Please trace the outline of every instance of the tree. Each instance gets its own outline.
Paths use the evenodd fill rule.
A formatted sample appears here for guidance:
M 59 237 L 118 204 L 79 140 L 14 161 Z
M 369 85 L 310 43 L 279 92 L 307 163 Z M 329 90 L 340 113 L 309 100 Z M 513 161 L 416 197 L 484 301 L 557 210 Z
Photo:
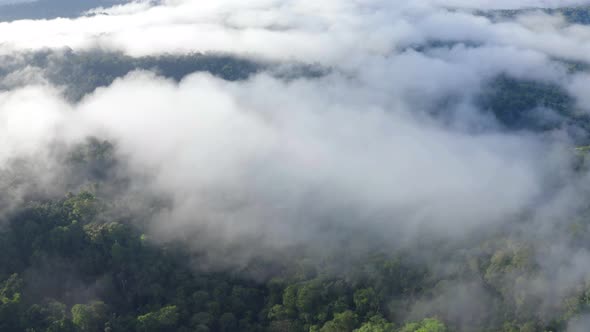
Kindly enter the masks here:
M 13 274 L 6 280 L 5 280 L 0 289 L 0 331 L 17 331 L 21 329 L 21 326 L 19 318 L 20 311 L 22 310 L 21 293 L 23 286 L 23 282 L 17 274 Z
M 168 331 L 172 329 L 177 325 L 179 318 L 178 310 L 176 306 L 172 305 L 161 308 L 157 311 L 151 312 L 147 314 L 137 317 L 137 327 L 138 331 L 144 332 L 161 331 Z
M 219 321 L 219 331 L 224 332 L 228 332 L 237 331 L 238 324 L 235 315 L 232 313 L 225 313 L 220 316 Z
M 320 330 L 320 332 L 349 332 L 353 331 L 358 324 L 358 316 L 354 313 L 349 310 L 344 312 L 340 313 L 334 315 L 334 319 L 325 323 L 323 327 Z
M 353 299 L 355 306 L 357 312 L 362 315 L 371 314 L 377 313 L 379 309 L 379 300 L 377 294 L 373 288 L 366 288 L 355 291 Z
M 71 310 L 72 317 L 72 321 L 79 330 L 85 332 L 101 332 L 104 330 L 104 326 L 107 320 L 107 315 L 108 311 L 106 306 L 103 302 L 95 301 L 88 305 L 80 304 L 74 305 Z
M 369 321 L 365 323 L 358 329 L 354 330 L 354 332 L 395 332 L 394 324 L 387 321 L 381 316 L 372 316 Z
M 432 318 L 427 318 L 419 322 L 413 323 L 409 323 L 402 327 L 399 332 L 447 332 L 447 328 L 443 323 L 436 319 Z

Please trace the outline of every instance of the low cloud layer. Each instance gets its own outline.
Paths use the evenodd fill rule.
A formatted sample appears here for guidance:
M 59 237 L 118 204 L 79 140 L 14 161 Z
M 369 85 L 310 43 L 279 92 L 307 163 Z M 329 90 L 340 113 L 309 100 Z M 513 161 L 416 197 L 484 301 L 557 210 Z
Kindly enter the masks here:
M 420 1 L 404 2 L 288 1 L 270 0 L 213 2 L 170 0 L 157 4 L 142 2 L 92 10 L 87 16 L 73 19 L 28 20 L 0 23 L 0 51 L 14 66 L 4 65 L 0 82 L 0 169 L 7 175 L 17 160 L 28 160 L 35 174 L 60 174 L 52 145 L 73 146 L 90 136 L 112 141 L 132 183 L 128 189 L 164 197 L 170 202 L 149 219 L 152 235 L 162 240 L 183 241 L 195 249 L 210 251 L 226 264 L 237 265 L 291 246 L 335 246 L 339 229 L 359 229 L 379 236 L 394 247 L 410 247 L 419 239 L 458 241 L 483 234 L 513 231 L 529 241 L 554 241 L 538 260 L 540 272 L 529 285 L 515 284 L 506 289 L 540 296 L 544 305 L 554 298 L 563 298 L 590 274 L 586 251 L 553 236 L 561 224 L 584 210 L 588 177 L 575 151 L 576 144 L 587 143 L 588 77 L 590 27 L 570 22 L 562 14 L 533 11 L 511 16 L 483 15 L 473 10 L 578 5 L 583 1 Z M 63 94 L 69 83 L 52 80 L 52 64 L 30 61 L 38 51 L 49 52 L 58 60 L 68 52 L 90 56 L 97 50 L 134 57 L 199 52 L 251 59 L 252 63 L 273 64 L 273 72 L 262 66 L 231 82 L 204 72 L 168 79 L 144 67 L 120 66 L 143 69 L 89 82 L 108 82 L 74 101 Z M 517 82 L 526 87 L 534 86 L 544 104 L 482 104 L 482 94 L 509 89 L 493 82 Z M 508 123 L 521 109 L 530 106 L 534 119 L 543 125 L 533 129 Z M 36 177 L 40 187 L 50 187 L 63 179 L 49 175 Z M 302 64 L 323 68 L 316 73 L 299 74 L 296 69 Z M 418 312 L 440 305 L 438 297 L 414 309 Z M 467 295 L 456 300 L 458 309 L 471 306 Z M 483 293 L 479 284 L 469 282 L 469 288 Z M 560 109 L 555 100 L 575 106 Z M 476 308 L 485 312 L 485 298 Z M 89 61 L 96 67 L 107 62 Z M 445 287 L 440 298 L 449 296 Z
M 344 65 L 351 61 L 360 61 L 359 54 L 382 56 L 395 53 L 397 49 L 433 40 L 461 41 L 527 49 L 552 56 L 578 60 L 587 60 L 587 47 L 588 27 L 565 25 L 558 17 L 551 19 L 541 13 L 532 13 L 516 21 L 491 23 L 489 19 L 465 12 L 445 9 L 446 5 L 463 7 L 463 3 L 444 3 L 428 1 L 393 3 L 376 0 L 360 3 L 298 1 L 260 0 L 246 3 L 230 0 L 219 1 L 209 4 L 192 1 L 170 1 L 157 5 L 151 5 L 146 2 L 133 3 L 95 11 L 96 15 L 81 18 L 32 21 L 28 20 L 0 23 L 0 32 L 3 36 L 1 52 L 9 52 L 20 49 L 40 49 L 48 47 L 70 47 L 76 49 L 98 48 L 120 50 L 132 55 L 202 51 L 232 52 L 282 60 L 294 59 L 305 61 Z M 470 2 L 471 7 L 488 8 L 486 2 Z M 529 7 L 534 2 L 519 3 L 513 7 Z
M 247 82 L 229 83 L 204 74 L 190 76 L 178 84 L 144 73 L 136 73 L 99 90 L 75 106 L 68 105 L 58 94 L 41 87 L 26 87 L 1 94 L 3 109 L 2 133 L 10 148 L 2 152 L 3 161 L 21 155 L 35 156 L 47 150 L 46 141 L 80 139 L 87 135 L 109 138 L 118 143 L 121 154 L 128 156 L 133 169 L 154 172 L 156 189 L 176 197 L 177 208 L 167 220 L 178 220 L 181 227 L 204 223 L 216 228 L 239 230 L 256 233 L 287 226 L 279 243 L 290 237 L 294 230 L 312 227 L 323 216 L 347 207 L 354 214 L 341 218 L 343 223 L 376 222 L 387 228 L 433 227 L 441 231 L 458 232 L 469 226 L 507 220 L 535 203 L 556 178 L 557 170 L 564 167 L 558 147 L 542 143 L 533 135 L 517 133 L 513 134 L 456 132 L 420 116 L 414 116 L 403 103 L 387 110 L 384 105 L 397 102 L 386 98 L 377 104 L 372 91 L 335 75 L 313 80 L 303 79 L 288 83 L 263 75 Z M 197 210 L 202 214 L 197 217 L 190 212 Z M 309 214 L 302 213 L 309 203 Z M 165 228 L 169 230 L 175 226 L 167 223 Z

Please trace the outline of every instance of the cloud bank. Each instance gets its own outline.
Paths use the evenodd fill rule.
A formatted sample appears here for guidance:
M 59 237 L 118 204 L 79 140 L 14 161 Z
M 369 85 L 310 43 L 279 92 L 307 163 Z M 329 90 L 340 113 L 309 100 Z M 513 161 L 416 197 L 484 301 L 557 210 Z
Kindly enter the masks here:
M 47 66 L 20 62 L 0 78 L 0 143 L 0 169 L 7 174 L 17 160 L 27 160 L 32 167 L 40 186 L 48 187 L 62 180 L 54 155 L 52 145 L 72 146 L 90 136 L 112 140 L 131 180 L 130 191 L 148 192 L 165 197 L 169 203 L 148 220 L 153 235 L 171 241 L 183 240 L 197 250 L 205 250 L 229 265 L 247 264 L 252 259 L 294 246 L 327 247 L 338 244 L 340 230 L 358 229 L 379 236 L 392 247 L 410 247 L 420 238 L 458 241 L 488 232 L 521 231 L 529 241 L 554 241 L 543 258 L 538 256 L 540 273 L 531 285 L 513 284 L 508 289 L 538 294 L 548 303 L 553 298 L 563 298 L 590 273 L 584 249 L 573 247 L 554 236 L 561 223 L 584 210 L 588 173 L 573 166 L 578 160 L 574 150 L 578 137 L 588 138 L 581 120 L 545 130 L 512 129 L 478 99 L 499 76 L 546 87 L 544 96 L 556 90 L 576 106 L 563 112 L 550 104 L 533 106 L 535 118 L 549 119 L 586 116 L 590 106 L 586 91 L 590 82 L 588 75 L 590 27 L 569 22 L 562 15 L 536 11 L 492 19 L 472 9 L 529 8 L 587 4 L 581 1 L 468 1 L 294 1 L 270 0 L 213 2 L 170 0 L 157 4 L 141 2 L 93 10 L 86 16 L 72 19 L 26 20 L 0 23 L 0 53 L 17 59 L 33 52 L 87 51 L 120 52 L 131 57 L 202 52 L 229 54 L 267 63 L 292 64 L 314 64 L 327 69 L 319 75 L 274 75 L 264 70 L 233 83 L 205 73 L 194 73 L 174 82 L 147 70 L 131 72 L 73 102 L 63 96 L 63 87 L 51 82 Z M 460 306 L 469 301 L 462 296 Z

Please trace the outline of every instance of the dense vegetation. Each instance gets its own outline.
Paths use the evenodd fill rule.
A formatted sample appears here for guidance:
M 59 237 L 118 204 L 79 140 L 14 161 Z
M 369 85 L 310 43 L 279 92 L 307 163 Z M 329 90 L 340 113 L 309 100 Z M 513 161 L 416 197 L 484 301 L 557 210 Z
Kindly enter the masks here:
M 100 87 L 108 86 L 116 79 L 124 76 L 135 70 L 148 70 L 167 78 L 179 81 L 188 75 L 197 72 L 207 72 L 223 79 L 232 81 L 243 80 L 260 71 L 265 70 L 278 77 L 285 79 L 300 77 L 317 77 L 325 74 L 329 70 L 318 65 L 296 64 L 285 65 L 269 63 L 223 54 L 207 54 L 197 53 L 182 55 L 170 55 L 133 57 L 116 52 L 93 51 L 81 52 L 75 52 L 69 49 L 58 51 L 38 51 L 15 55 L 0 55 L 0 77 L 13 77 L 22 75 L 22 71 L 38 70 L 43 78 L 55 85 L 65 87 L 64 96 L 74 102 L 79 101 L 82 97 Z M 11 88 L 15 85 L 30 83 L 11 80 L 0 80 L 0 90 Z
M 59 52 L 47 51 L 33 52 L 15 57 L 9 55 L 1 57 L 0 74 L 5 77 L 22 69 L 26 66 L 42 70 L 44 78 L 53 84 L 65 87 L 65 96 L 72 101 L 78 101 L 85 95 L 100 87 L 108 86 L 117 78 L 122 77 L 135 70 L 151 70 L 169 79 L 180 80 L 189 74 L 196 72 L 208 72 L 227 80 L 243 80 L 256 72 L 264 66 L 256 62 L 227 55 L 211 54 L 213 55 L 201 54 L 151 56 L 134 58 L 121 53 L 96 51 L 88 52 L 75 52 L 68 49 Z
M 479 12 L 480 15 L 496 19 L 500 19 L 513 18 L 524 13 L 539 11 L 552 15 L 559 14 L 563 16 L 569 23 L 581 24 L 585 25 L 590 24 L 590 6 L 575 6 L 573 7 L 564 7 L 555 9 L 539 8 L 512 10 L 483 11 Z
M 496 77 L 483 89 L 483 93 L 479 96 L 478 103 L 480 107 L 493 113 L 500 123 L 512 130 L 520 130 L 524 129 L 536 131 L 545 131 L 561 128 L 581 130 L 577 132 L 575 130 L 570 133 L 572 137 L 578 138 L 580 145 L 587 142 L 586 134 L 590 129 L 590 116 L 585 112 L 576 111 L 575 101 L 563 88 L 556 84 L 533 81 L 520 80 L 504 75 Z

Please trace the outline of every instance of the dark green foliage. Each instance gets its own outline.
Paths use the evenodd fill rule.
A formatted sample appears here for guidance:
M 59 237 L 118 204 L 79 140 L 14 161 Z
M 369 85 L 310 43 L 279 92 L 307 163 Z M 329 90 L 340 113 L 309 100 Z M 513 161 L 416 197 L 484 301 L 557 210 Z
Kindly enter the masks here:
M 379 315 L 372 317 L 358 329 L 354 332 L 394 332 L 395 328 L 393 324 L 389 322 Z
M 99 88 L 108 86 L 118 78 L 123 77 L 133 71 L 144 70 L 153 72 L 161 76 L 178 82 L 190 74 L 198 72 L 206 72 L 225 80 L 232 81 L 244 80 L 257 73 L 264 70 L 280 78 L 288 80 L 300 77 L 319 77 L 326 74 L 328 70 L 318 65 L 292 63 L 286 64 L 268 63 L 231 55 L 213 53 L 209 54 L 196 53 L 181 55 L 170 55 L 135 57 L 116 52 L 96 51 L 84 51 L 76 52 L 68 49 L 58 51 L 50 50 L 25 53 L 17 55 L 0 55 L 0 77 L 8 75 L 24 68 L 36 68 L 49 81 L 54 85 L 64 87 L 64 94 L 67 99 L 73 102 L 80 101 L 83 97 Z M 0 84 L 0 90 L 12 87 L 6 87 Z
M 238 326 L 245 331 L 256 331 L 260 329 L 257 316 L 264 306 L 265 287 L 245 281 L 233 280 L 230 276 L 196 275 L 181 254 L 147 244 L 136 228 L 116 222 L 98 222 L 96 216 L 103 205 L 95 195 L 88 191 L 75 195 L 69 195 L 59 201 L 32 202 L 11 217 L 6 239 L 13 238 L 20 255 L 11 259 L 24 261 L 28 265 L 2 272 L 5 276 L 0 292 L 2 303 L 0 307 L 0 331 L 18 331 L 35 328 L 41 331 L 50 330 L 103 331 L 107 328 L 113 331 L 171 331 L 182 327 L 226 331 L 234 331 Z M 1 268 L 9 269 L 10 265 Z
M 571 7 L 550 11 L 550 13 L 556 13 L 554 12 L 561 13 L 570 22 L 579 24 L 583 24 L 585 25 L 590 24 L 590 6 L 581 6 L 579 7 Z
M 179 317 L 178 310 L 176 306 L 166 306 L 154 312 L 151 312 L 141 316 L 137 317 L 137 329 L 142 332 L 157 331 L 166 331 L 173 328 L 177 326 Z
M 47 77 L 53 84 L 66 86 L 65 95 L 71 100 L 76 101 L 97 88 L 110 85 L 117 78 L 122 77 L 134 70 L 147 70 L 154 71 L 160 75 L 177 81 L 194 72 L 208 72 L 214 75 L 227 80 L 244 80 L 264 67 L 256 62 L 227 55 L 212 54 L 212 55 L 201 54 L 150 56 L 136 58 L 119 53 L 94 51 L 80 53 L 67 50 L 58 54 L 49 51 L 37 53 L 30 55 L 29 64 L 46 70 Z
M 267 66 L 251 60 L 234 56 L 219 54 L 202 54 L 198 53 L 183 55 L 171 55 L 136 57 L 127 56 L 121 53 L 98 51 L 76 52 L 69 49 L 58 51 L 49 50 L 19 54 L 19 56 L 6 55 L 0 56 L 0 76 L 4 76 L 23 68 L 27 67 L 39 69 L 52 84 L 65 87 L 64 96 L 73 101 L 78 101 L 85 95 L 100 87 L 108 86 L 116 79 L 122 77 L 135 70 L 145 70 L 152 71 L 166 78 L 178 81 L 190 74 L 196 72 L 206 72 L 226 80 L 243 80 Z
M 566 130 L 579 144 L 586 144 L 588 140 L 588 132 L 590 132 L 590 117 L 587 113 L 576 109 L 575 100 L 560 86 L 552 83 L 517 79 L 506 75 L 501 75 L 488 82 L 476 101 L 478 106 L 484 110 L 492 113 L 505 128 L 511 130 L 520 130 L 543 131 L 558 129 Z
M 350 310 L 348 310 L 341 313 L 337 313 L 331 321 L 326 322 L 319 332 L 351 332 L 358 324 L 358 316 Z
M 590 24 L 590 6 L 576 6 L 572 7 L 566 7 L 551 9 L 553 8 L 535 8 L 515 10 L 504 10 L 482 11 L 478 12 L 478 14 L 494 19 L 504 20 L 507 19 L 512 19 L 519 15 L 537 11 L 541 11 L 551 15 L 563 15 L 568 22 L 572 23 L 585 25 Z
M 78 331 L 93 332 L 103 331 L 108 318 L 107 314 L 108 312 L 104 303 L 100 302 L 94 302 L 88 305 L 80 304 L 74 305 L 71 310 L 72 321 Z M 137 319 L 140 320 L 141 316 Z
M 501 75 L 493 80 L 489 85 L 484 88 L 484 92 L 480 97 L 479 103 L 483 109 L 492 111 L 499 121 L 507 127 L 513 129 L 549 130 L 562 126 L 574 116 L 574 100 L 557 85 L 533 81 L 518 80 L 505 75 Z M 589 119 L 584 118 L 586 125 Z M 576 123 L 580 124 L 578 118 Z
M 398 331 L 400 332 L 445 332 L 448 330 L 443 323 L 436 319 L 428 318 L 420 322 L 412 323 L 407 324 Z

